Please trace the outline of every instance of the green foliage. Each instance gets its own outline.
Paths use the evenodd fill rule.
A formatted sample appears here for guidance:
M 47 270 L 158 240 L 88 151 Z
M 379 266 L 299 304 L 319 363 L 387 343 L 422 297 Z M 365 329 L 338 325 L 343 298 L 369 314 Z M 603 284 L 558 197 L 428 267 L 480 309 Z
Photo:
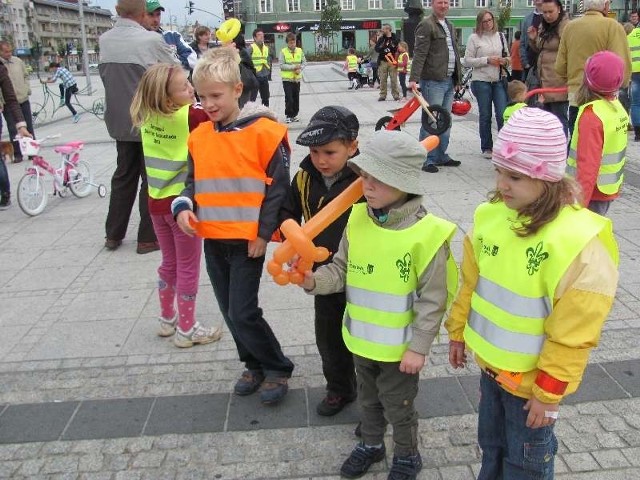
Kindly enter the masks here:
M 336 33 L 340 31 L 340 27 L 342 22 L 341 7 L 337 0 L 326 0 L 326 3 L 322 11 L 320 21 L 319 27 L 316 33 L 319 37 L 326 39 L 329 46 L 329 51 L 333 51 L 334 39 Z
M 511 4 L 510 0 L 503 1 L 505 2 L 500 2 L 500 6 L 498 12 L 498 28 L 501 32 L 507 26 L 511 18 Z M 527 34 L 524 31 L 523 34 Z
M 56 48 L 56 52 L 58 56 L 62 57 L 66 57 L 67 53 L 66 43 L 59 41 Z

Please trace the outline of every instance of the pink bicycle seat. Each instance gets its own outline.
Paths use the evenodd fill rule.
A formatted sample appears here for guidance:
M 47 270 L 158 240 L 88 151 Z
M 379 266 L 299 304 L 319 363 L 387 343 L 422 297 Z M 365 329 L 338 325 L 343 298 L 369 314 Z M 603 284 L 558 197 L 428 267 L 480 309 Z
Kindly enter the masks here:
M 55 152 L 63 155 L 67 155 L 72 153 L 80 149 L 85 143 L 81 141 L 72 141 L 60 146 L 55 147 L 54 150 Z

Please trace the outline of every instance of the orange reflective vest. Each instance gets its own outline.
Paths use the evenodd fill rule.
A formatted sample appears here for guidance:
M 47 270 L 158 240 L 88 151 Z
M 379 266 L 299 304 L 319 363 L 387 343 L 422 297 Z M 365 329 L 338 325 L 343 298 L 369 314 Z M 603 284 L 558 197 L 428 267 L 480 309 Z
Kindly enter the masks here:
M 199 221 L 195 227 L 198 235 L 204 238 L 217 239 L 238 239 L 255 240 L 257 236 L 260 211 L 265 194 L 266 187 L 272 180 L 266 173 L 269 163 L 283 139 L 288 144 L 286 127 L 266 118 L 261 118 L 244 129 L 221 132 L 215 132 L 212 122 L 205 122 L 191 132 L 188 142 L 189 151 L 193 159 L 194 171 L 195 200 L 198 206 L 197 214 Z

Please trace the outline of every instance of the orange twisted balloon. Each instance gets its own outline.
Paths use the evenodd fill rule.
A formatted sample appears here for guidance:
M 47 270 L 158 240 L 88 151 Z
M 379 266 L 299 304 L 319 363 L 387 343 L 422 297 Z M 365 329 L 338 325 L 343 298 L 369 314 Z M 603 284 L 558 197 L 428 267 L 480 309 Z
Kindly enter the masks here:
M 305 272 L 310 270 L 315 262 L 321 262 L 327 259 L 331 253 L 324 247 L 316 247 L 312 240 L 329 225 L 333 222 L 357 201 L 363 195 L 362 186 L 362 179 L 360 177 L 348 187 L 307 222 L 302 227 L 292 219 L 288 219 L 282 222 L 280 229 L 287 239 L 273 252 L 272 260 L 267 263 L 267 271 L 278 285 L 286 285 L 290 283 L 298 284 L 302 283 Z M 430 136 L 421 142 L 428 151 L 433 150 L 439 143 L 439 138 L 435 136 Z M 293 259 L 296 254 L 301 258 L 293 270 L 288 271 L 284 270 L 283 265 Z

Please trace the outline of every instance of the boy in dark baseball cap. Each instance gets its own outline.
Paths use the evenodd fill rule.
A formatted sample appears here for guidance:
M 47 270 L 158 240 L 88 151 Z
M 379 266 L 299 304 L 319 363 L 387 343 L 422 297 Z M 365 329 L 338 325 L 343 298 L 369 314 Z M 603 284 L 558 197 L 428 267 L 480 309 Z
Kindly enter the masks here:
M 349 110 L 340 106 L 328 106 L 322 108 L 313 115 L 307 127 L 296 140 L 297 144 L 309 147 L 309 155 L 305 157 L 292 181 L 292 187 L 281 211 L 280 221 L 291 218 L 299 222 L 302 218 L 306 222 L 359 177 L 347 165 L 348 160 L 358 154 L 358 137 L 359 123 L 357 117 Z M 322 361 L 323 373 L 327 382 L 325 398 L 317 405 L 317 414 L 324 416 L 335 415 L 356 398 L 355 372 L 352 355 L 345 346 L 342 336 L 342 320 L 346 302 L 345 293 L 328 294 L 314 297 L 316 342 Z M 317 236 L 314 242 L 317 246 L 324 246 L 333 254 L 337 249 L 350 213 L 349 209 Z M 330 263 L 331 256 L 323 263 Z

